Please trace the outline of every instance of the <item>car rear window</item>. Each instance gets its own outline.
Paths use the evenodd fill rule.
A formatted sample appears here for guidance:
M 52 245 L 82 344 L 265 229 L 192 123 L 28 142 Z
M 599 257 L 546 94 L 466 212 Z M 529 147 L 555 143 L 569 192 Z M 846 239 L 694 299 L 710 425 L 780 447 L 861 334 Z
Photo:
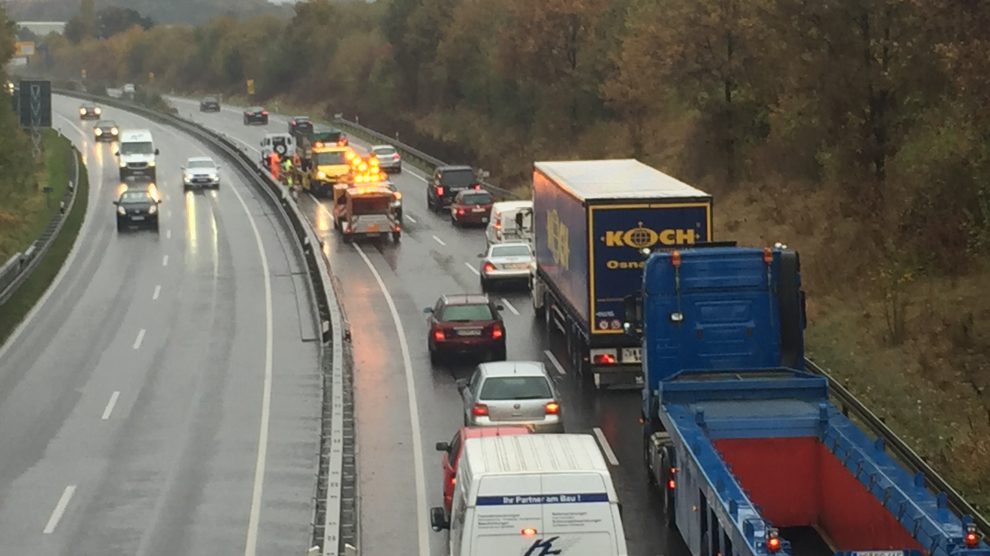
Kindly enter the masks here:
M 475 181 L 475 176 L 473 170 L 466 169 L 464 170 L 450 170 L 442 172 L 441 177 L 442 183 L 450 187 L 459 188 L 470 187 Z
M 531 256 L 531 252 L 527 245 L 505 245 L 503 246 L 494 246 L 492 249 L 492 257 L 522 257 Z
M 446 322 L 467 321 L 476 321 L 493 320 L 493 316 L 490 307 L 486 304 L 461 304 L 457 305 L 449 305 L 444 308 L 439 319 Z
M 487 193 L 473 193 L 471 194 L 465 194 L 462 199 L 463 204 L 479 205 L 486 204 L 491 204 L 494 202 L 492 197 Z
M 480 396 L 482 400 L 513 400 L 536 399 L 545 399 L 553 397 L 550 388 L 545 378 L 540 376 L 526 376 L 514 377 L 491 377 L 484 382 Z
M 380 147 L 374 149 L 374 153 L 378 155 L 384 155 L 388 156 L 392 155 L 396 153 L 395 149 L 391 147 Z

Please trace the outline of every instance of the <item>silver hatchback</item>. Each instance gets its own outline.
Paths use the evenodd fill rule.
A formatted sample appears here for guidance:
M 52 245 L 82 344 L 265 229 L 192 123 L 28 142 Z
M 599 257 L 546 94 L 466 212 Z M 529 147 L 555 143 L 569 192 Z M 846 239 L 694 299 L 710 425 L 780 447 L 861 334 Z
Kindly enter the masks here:
M 458 381 L 464 404 L 464 425 L 472 426 L 524 425 L 538 433 L 563 433 L 564 429 L 560 397 L 543 364 L 536 361 L 503 361 L 479 364 L 469 381 Z

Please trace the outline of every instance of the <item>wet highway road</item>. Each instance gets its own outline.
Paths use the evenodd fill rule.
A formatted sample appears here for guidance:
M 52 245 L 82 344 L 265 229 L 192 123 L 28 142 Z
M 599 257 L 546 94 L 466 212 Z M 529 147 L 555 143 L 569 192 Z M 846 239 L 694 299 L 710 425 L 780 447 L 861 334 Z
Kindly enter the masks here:
M 406 164 L 402 173 L 391 177 L 403 193 L 405 227 L 401 244 L 365 242 L 345 246 L 333 230 L 328 201 L 303 196 L 300 203 L 329 251 L 332 270 L 342 286 L 342 300 L 352 331 L 355 374 L 359 486 L 363 554 L 442 554 L 446 536 L 429 531 L 427 507 L 441 504 L 441 476 L 435 442 L 448 440 L 462 423 L 461 403 L 454 379 L 469 376 L 471 363 L 432 369 L 426 347 L 427 324 L 422 310 L 444 293 L 480 292 L 477 255 L 485 248 L 483 229 L 460 229 L 427 210 L 424 175 Z M 570 432 L 600 432 L 613 456 L 612 475 L 621 500 L 630 555 L 642 556 L 680 556 L 688 554 L 679 536 L 663 527 L 659 498 L 648 490 L 642 463 L 638 391 L 600 392 L 586 386 L 567 368 L 560 337 L 548 339 L 540 320 L 535 319 L 527 290 L 494 292 L 505 306 L 509 358 L 542 360 L 562 389 L 566 428 Z M 197 101 L 170 99 L 182 114 L 236 139 L 256 158 L 258 145 L 265 132 L 286 132 L 286 117 L 273 115 L 269 126 L 243 126 L 241 109 L 226 105 L 220 113 L 198 113 Z M 359 149 L 368 146 L 354 140 Z
M 163 196 L 160 233 L 140 230 L 117 234 L 112 203 L 118 183 L 116 161 L 110 144 L 92 140 L 92 122 L 79 122 L 77 100 L 54 97 L 54 123 L 80 148 L 90 173 L 89 211 L 79 238 L 62 274 L 32 317 L 0 353 L 0 554 L 41 555 L 303 554 L 309 545 L 319 446 L 321 385 L 314 320 L 303 268 L 267 204 L 228 165 L 219 191 L 182 193 L 179 168 L 188 156 L 208 154 L 206 148 L 176 131 L 109 107 L 104 115 L 126 128 L 150 128 L 160 149 L 158 184 Z

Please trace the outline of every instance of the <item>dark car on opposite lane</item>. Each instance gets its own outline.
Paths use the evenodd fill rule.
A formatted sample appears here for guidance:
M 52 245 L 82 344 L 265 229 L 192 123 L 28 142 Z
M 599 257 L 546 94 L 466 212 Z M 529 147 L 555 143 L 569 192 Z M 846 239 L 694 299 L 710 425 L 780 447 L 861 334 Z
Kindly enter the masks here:
M 265 125 L 269 124 L 269 115 L 267 110 L 260 106 L 254 106 L 245 109 L 243 113 L 243 121 L 244 125 L 258 124 Z
M 220 103 L 217 97 L 212 96 L 208 96 L 203 98 L 200 102 L 200 112 L 220 112 L 221 108 Z
M 433 307 L 423 309 L 428 315 L 428 347 L 432 364 L 438 364 L 448 355 L 480 355 L 491 360 L 506 360 L 506 334 L 503 320 L 500 314 L 502 306 L 494 303 L 485 294 L 456 294 L 442 296 Z
M 119 135 L 119 128 L 115 122 L 110 120 L 99 120 L 93 129 L 96 141 L 113 141 L 117 139 Z
M 152 184 L 147 187 L 124 187 L 114 204 L 117 208 L 116 213 L 117 231 L 122 231 L 129 226 L 147 227 L 159 231 L 158 207 L 160 203 L 155 186 Z
M 465 189 L 481 189 L 481 185 L 473 168 L 465 165 L 450 165 L 448 166 L 440 166 L 436 168 L 431 179 L 427 183 L 427 204 L 429 209 L 438 212 L 448 207 L 459 192 Z
M 288 123 L 288 132 L 295 137 L 303 136 L 308 137 L 312 135 L 314 131 L 314 127 L 313 123 L 308 116 L 293 116 Z
M 454 226 L 473 225 L 484 225 L 488 223 L 494 199 L 490 193 L 484 190 L 469 189 L 458 192 L 451 204 L 450 209 L 451 221 Z

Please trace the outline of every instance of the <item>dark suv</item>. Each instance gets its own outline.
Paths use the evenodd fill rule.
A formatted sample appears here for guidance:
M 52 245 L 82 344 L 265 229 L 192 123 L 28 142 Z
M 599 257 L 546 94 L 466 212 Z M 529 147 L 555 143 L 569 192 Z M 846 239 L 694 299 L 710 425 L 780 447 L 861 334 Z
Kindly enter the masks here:
M 211 96 L 207 96 L 202 99 L 200 103 L 200 112 L 220 112 L 221 109 L 219 100 L 215 97 Z
M 299 137 L 311 137 L 314 131 L 314 127 L 313 123 L 308 116 L 295 116 L 288 121 L 288 132 L 295 137 L 298 142 Z
M 473 168 L 469 166 L 459 165 L 457 166 L 440 166 L 436 168 L 431 179 L 427 184 L 427 204 L 429 209 L 438 212 L 448 207 L 459 192 L 468 189 L 481 189 L 481 185 Z
M 504 324 L 500 312 L 503 306 L 494 304 L 485 294 L 459 294 L 442 296 L 433 307 L 429 307 L 423 310 L 430 315 L 428 319 L 429 331 L 427 343 L 432 364 L 439 364 L 444 356 L 459 354 L 470 354 L 486 356 L 492 360 L 506 360 L 506 336 Z

